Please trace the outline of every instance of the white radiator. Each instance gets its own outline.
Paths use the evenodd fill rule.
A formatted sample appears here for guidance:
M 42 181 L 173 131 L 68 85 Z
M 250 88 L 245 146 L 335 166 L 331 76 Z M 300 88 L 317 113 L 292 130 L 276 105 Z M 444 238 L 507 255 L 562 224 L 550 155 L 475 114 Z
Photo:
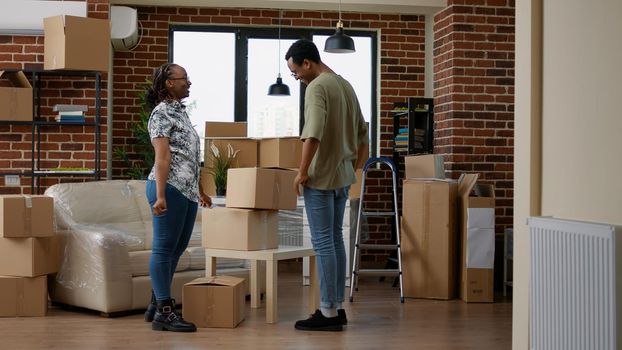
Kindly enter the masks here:
M 590 223 L 541 217 L 533 217 L 528 219 L 530 230 L 531 265 L 530 282 L 530 342 L 532 350 L 546 350 L 550 349 L 571 350 L 622 349 L 621 312 L 622 274 L 622 237 L 620 228 L 611 225 Z

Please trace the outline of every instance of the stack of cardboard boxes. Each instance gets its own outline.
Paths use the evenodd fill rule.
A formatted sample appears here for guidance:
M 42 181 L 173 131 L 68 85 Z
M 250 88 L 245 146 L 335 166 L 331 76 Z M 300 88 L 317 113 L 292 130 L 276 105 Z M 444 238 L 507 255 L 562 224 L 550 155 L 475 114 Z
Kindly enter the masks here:
M 217 249 L 248 250 L 258 250 L 279 248 L 278 210 L 297 210 L 297 197 L 292 186 L 297 172 L 287 169 L 298 167 L 303 146 L 298 138 L 260 139 L 246 139 L 246 123 L 212 123 L 208 122 L 206 126 L 206 154 L 210 149 L 211 142 L 221 150 L 226 150 L 229 144 L 236 150 L 239 150 L 236 167 L 229 169 L 227 176 L 226 207 L 217 207 L 202 210 L 202 239 L 203 247 Z M 244 318 L 244 280 L 228 276 L 207 276 L 184 285 L 184 318 L 200 327 L 236 327 Z M 213 188 L 213 180 L 204 168 L 203 174 L 209 175 L 202 179 L 204 190 Z M 210 158 L 206 156 L 206 167 L 210 166 Z
M 6 317 L 25 316 L 45 316 L 48 308 L 47 275 L 58 271 L 59 263 L 59 255 L 57 238 L 54 234 L 53 219 L 53 199 L 46 196 L 2 195 L 0 199 L 0 316 Z
M 405 179 L 403 185 L 403 214 L 401 224 L 401 234 L 404 288 L 404 296 L 409 297 L 449 300 L 458 296 L 466 302 L 493 302 L 493 286 L 492 273 L 494 258 L 494 191 L 491 185 L 476 185 L 477 174 L 464 174 L 459 181 L 444 179 L 444 167 L 442 155 L 407 156 L 405 162 Z M 479 191 L 472 191 L 475 186 Z

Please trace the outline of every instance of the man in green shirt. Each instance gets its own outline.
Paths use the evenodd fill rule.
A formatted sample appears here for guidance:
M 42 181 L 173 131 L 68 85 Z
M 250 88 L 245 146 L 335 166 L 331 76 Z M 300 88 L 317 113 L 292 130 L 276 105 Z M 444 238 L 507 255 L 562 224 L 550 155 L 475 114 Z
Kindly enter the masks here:
M 343 306 L 345 287 L 346 260 L 342 229 L 343 218 L 350 185 L 356 182 L 355 171 L 367 159 L 363 159 L 368 143 L 368 133 L 355 92 L 350 83 L 332 71 L 327 65 L 322 62 L 317 48 L 313 42 L 306 40 L 297 40 L 289 49 L 285 57 L 288 66 L 294 77 L 306 84 L 304 116 L 305 122 L 301 137 L 304 142 L 301 162 L 298 174 L 294 182 L 295 191 L 300 195 L 300 187 L 303 186 L 305 207 L 310 226 L 312 242 L 315 251 L 320 285 L 320 308 L 309 319 L 296 321 L 295 328 L 300 330 L 341 331 L 347 320 Z

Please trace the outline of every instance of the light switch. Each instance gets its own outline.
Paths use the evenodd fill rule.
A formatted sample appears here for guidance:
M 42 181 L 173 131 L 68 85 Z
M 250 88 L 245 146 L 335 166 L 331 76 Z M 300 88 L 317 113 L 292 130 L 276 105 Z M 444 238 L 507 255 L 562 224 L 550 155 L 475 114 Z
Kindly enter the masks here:
M 5 175 L 4 180 L 4 182 L 5 186 L 10 187 L 19 187 L 20 185 L 20 176 L 18 175 Z

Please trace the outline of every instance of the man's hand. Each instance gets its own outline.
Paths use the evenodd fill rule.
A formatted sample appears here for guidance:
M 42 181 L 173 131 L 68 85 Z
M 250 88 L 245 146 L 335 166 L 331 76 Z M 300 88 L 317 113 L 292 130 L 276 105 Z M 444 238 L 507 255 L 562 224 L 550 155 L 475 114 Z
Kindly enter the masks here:
M 202 207 L 212 208 L 212 202 L 211 197 L 210 197 L 206 194 L 204 192 L 200 192 L 199 199 L 199 205 Z
M 300 185 L 304 186 L 306 182 L 307 182 L 309 178 L 308 174 L 303 174 L 299 171 L 293 183 L 294 189 L 298 196 L 301 196 L 300 189 Z

